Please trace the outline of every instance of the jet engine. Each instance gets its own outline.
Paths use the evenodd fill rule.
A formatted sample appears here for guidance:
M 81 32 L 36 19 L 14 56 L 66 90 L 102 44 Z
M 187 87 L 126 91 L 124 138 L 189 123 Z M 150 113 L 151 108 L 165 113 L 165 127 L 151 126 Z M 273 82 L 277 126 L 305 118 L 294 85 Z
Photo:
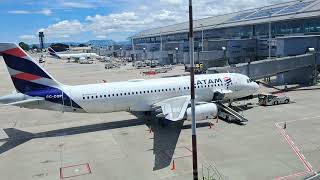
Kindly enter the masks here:
M 197 105 L 195 107 L 195 112 L 196 120 L 199 121 L 208 119 L 212 119 L 216 117 L 217 117 L 218 112 L 218 108 L 216 104 L 212 103 L 205 103 L 207 104 L 203 104 Z M 192 118 L 191 113 L 191 107 L 189 107 L 186 112 L 187 120 L 190 121 L 191 121 Z

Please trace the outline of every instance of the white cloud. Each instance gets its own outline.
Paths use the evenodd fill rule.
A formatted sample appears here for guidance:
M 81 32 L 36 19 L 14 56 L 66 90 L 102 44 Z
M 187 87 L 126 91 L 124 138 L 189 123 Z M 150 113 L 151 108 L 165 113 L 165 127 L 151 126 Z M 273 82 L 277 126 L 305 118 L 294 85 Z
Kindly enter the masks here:
M 125 13 L 115 14 L 111 14 L 107 16 L 103 16 L 99 15 L 93 16 L 94 17 L 88 16 L 86 19 L 87 23 L 86 25 L 86 29 L 87 31 L 91 31 L 98 35 L 102 34 L 106 34 L 117 31 L 133 31 L 137 28 L 141 27 L 142 26 L 146 23 L 142 18 L 137 16 L 136 13 L 132 12 L 123 12 Z
M 95 37 L 98 39 L 106 39 L 108 37 L 105 35 L 99 35 Z
M 67 2 L 63 1 L 59 4 L 63 7 L 70 8 L 94 8 L 95 6 L 93 4 L 84 2 Z
M 13 14 L 30 14 L 30 12 L 25 10 L 11 10 L 13 11 L 8 11 L 8 13 Z
M 44 9 L 40 11 L 34 11 L 20 10 L 16 10 L 8 11 L 8 13 L 13 14 L 40 14 L 44 15 L 49 16 L 53 13 L 52 12 L 50 9 Z
M 72 35 L 76 35 L 81 33 L 84 32 L 84 26 L 77 20 L 68 21 L 70 20 L 65 20 L 51 25 L 46 28 L 43 28 L 39 30 L 40 33 L 40 31 L 44 32 L 45 36 L 46 36 L 49 38 L 68 38 L 72 36 Z
M 22 35 L 18 37 L 21 39 L 24 40 L 31 40 L 36 38 L 35 35 Z
M 161 3 L 169 4 L 174 5 L 179 5 L 183 4 L 183 0 L 160 0 Z
M 138 9 L 144 11 L 148 10 L 149 8 L 149 7 L 145 5 L 141 5 Z
M 42 14 L 48 16 L 50 16 L 52 13 L 53 12 L 49 9 L 44 9 L 40 11 L 37 13 Z

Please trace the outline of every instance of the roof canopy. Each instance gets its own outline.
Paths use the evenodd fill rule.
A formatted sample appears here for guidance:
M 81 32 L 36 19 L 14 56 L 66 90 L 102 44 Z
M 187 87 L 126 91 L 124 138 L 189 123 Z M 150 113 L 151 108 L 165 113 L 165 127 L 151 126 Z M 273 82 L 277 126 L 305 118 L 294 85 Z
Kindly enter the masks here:
M 233 13 L 215 16 L 194 21 L 194 27 L 195 31 L 205 29 L 221 28 L 239 26 L 263 23 L 271 21 L 277 21 L 293 19 L 299 19 L 303 18 L 320 16 L 320 0 L 301 0 L 299 1 L 294 1 L 267 6 L 259 8 L 246 10 Z M 188 32 L 188 22 L 181 23 L 147 30 L 140 32 L 136 34 L 130 38 L 138 38 L 171 34 L 182 32 Z

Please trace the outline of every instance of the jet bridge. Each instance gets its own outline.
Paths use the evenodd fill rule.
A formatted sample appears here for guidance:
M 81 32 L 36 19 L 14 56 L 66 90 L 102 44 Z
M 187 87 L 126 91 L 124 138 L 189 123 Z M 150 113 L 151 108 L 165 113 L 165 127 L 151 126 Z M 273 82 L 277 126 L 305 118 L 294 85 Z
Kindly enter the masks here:
M 238 122 L 242 123 L 244 122 L 248 122 L 248 120 L 242 115 L 238 112 L 231 108 L 225 105 L 221 102 L 216 102 L 216 106 L 217 105 L 220 112 L 219 111 L 219 116 L 223 118 L 228 121 L 232 122 L 235 121 L 233 122 Z
M 253 79 L 258 79 L 270 77 L 277 76 L 278 83 L 285 84 L 308 84 L 316 79 L 317 75 L 317 68 L 318 64 L 320 64 L 317 60 L 317 54 L 305 54 L 296 56 L 271 59 L 264 60 L 246 63 L 238 64 L 234 66 L 218 67 L 209 68 L 207 73 L 234 72 L 240 73 L 248 76 Z

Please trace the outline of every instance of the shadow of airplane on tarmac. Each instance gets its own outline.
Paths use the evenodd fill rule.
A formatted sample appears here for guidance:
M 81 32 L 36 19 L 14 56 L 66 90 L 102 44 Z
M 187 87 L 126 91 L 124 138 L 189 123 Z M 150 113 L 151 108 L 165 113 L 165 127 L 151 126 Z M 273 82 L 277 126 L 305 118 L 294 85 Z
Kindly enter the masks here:
M 4 129 L 4 132 L 7 134 L 8 138 L 0 139 L 0 142 L 5 142 L 0 148 L 0 154 L 8 151 L 16 147 L 33 139 L 44 138 L 57 137 L 66 136 L 89 133 L 93 132 L 130 127 L 145 125 L 152 129 L 154 133 L 153 154 L 154 152 L 155 158 L 154 166 L 153 170 L 159 170 L 169 166 L 172 160 L 175 149 L 182 129 L 189 129 L 192 127 L 189 125 L 183 125 L 184 121 L 177 122 L 173 124 L 164 126 L 159 124 L 158 120 L 153 120 L 156 118 L 145 116 L 147 117 L 134 119 L 111 122 L 89 125 L 74 127 L 66 128 L 43 132 L 37 133 L 33 133 L 27 132 L 13 128 Z M 198 128 L 210 126 L 209 125 L 208 121 L 203 123 L 197 123 Z

